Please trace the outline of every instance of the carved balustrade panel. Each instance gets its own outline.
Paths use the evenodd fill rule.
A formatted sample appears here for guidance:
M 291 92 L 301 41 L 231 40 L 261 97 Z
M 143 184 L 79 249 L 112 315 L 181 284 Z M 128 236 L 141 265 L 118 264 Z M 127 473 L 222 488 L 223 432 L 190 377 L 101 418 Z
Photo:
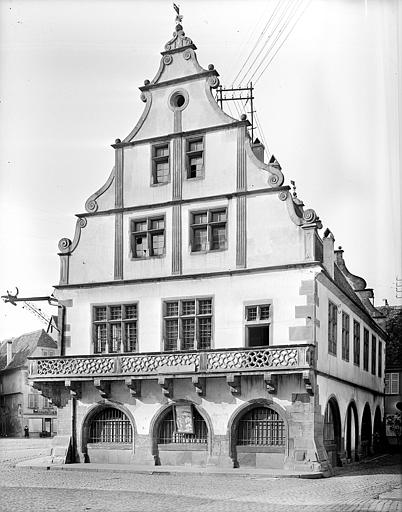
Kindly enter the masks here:
M 242 351 L 214 352 L 208 353 L 208 362 L 207 367 L 208 371 L 246 370 L 261 369 L 265 369 L 279 367 L 297 367 L 299 363 L 298 358 L 298 348 L 285 348 L 283 349 L 267 349 Z
M 175 354 L 147 355 L 123 356 L 120 358 L 121 370 L 122 373 L 137 374 L 135 373 L 142 374 L 156 373 L 160 367 L 168 366 L 169 367 L 183 367 L 191 365 L 196 365 L 197 370 L 199 366 L 199 354 L 195 353 L 173 353 Z
M 78 375 L 98 375 L 113 374 L 115 370 L 115 358 L 105 357 L 100 357 L 96 358 L 76 358 L 66 359 L 62 358 L 58 359 L 38 359 L 36 362 L 36 375 L 41 376 L 54 376 L 67 375 L 71 376 Z

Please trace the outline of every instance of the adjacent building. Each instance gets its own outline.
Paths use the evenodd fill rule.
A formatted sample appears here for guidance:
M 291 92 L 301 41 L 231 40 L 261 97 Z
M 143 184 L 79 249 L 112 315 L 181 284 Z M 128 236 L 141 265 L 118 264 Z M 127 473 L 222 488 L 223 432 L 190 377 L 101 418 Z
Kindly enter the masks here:
M 28 379 L 28 356 L 45 357 L 58 355 L 58 343 L 47 333 L 43 330 L 38 330 L 2 342 L 0 346 L 0 435 L 10 437 L 21 437 L 25 435 L 24 428 L 28 427 L 29 436 L 36 437 L 54 435 L 57 431 L 57 408 L 51 403 L 47 397 L 41 395 L 39 391 L 30 386 Z
M 263 146 L 250 138 L 247 118 L 233 119 L 219 107 L 213 95 L 220 82 L 213 64 L 204 69 L 197 61 L 194 44 L 178 22 L 172 39 L 165 46 L 155 78 L 140 87 L 145 110 L 128 137 L 114 143 L 115 165 L 106 183 L 86 201 L 86 212 L 79 214 L 73 241 L 63 237 L 59 244 L 61 264 L 60 282 L 55 291 L 60 307 L 62 356 L 31 358 L 30 381 L 59 406 L 59 433 L 71 437 L 72 454 L 78 461 L 292 468 L 326 471 L 335 465 L 364 456 L 372 450 L 373 433 L 382 433 L 383 412 L 385 334 L 377 322 L 380 314 L 372 305 L 373 295 L 363 279 L 348 272 L 341 248 L 334 250 L 334 237 L 329 229 L 320 237 L 321 222 L 316 212 L 303 203 L 285 182 L 281 167 L 273 156 L 265 164 Z

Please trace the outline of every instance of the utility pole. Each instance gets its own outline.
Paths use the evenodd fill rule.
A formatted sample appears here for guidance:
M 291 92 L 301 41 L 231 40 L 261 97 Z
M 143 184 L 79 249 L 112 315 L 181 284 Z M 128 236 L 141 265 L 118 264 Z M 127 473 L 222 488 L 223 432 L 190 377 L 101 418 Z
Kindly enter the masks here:
M 255 115 L 254 104 L 253 102 L 254 98 L 253 94 L 254 88 L 251 81 L 249 86 L 244 88 L 240 87 L 236 88 L 223 88 L 221 84 L 217 89 L 216 98 L 217 101 L 220 105 L 220 107 L 223 111 L 223 101 L 245 101 L 245 106 L 249 100 L 250 102 L 250 111 L 249 111 L 251 122 L 251 134 L 252 144 L 254 141 L 254 133 L 255 129 L 254 122 L 254 113 Z M 247 92 L 245 96 L 243 96 L 243 92 Z M 232 93 L 231 97 L 228 93 Z

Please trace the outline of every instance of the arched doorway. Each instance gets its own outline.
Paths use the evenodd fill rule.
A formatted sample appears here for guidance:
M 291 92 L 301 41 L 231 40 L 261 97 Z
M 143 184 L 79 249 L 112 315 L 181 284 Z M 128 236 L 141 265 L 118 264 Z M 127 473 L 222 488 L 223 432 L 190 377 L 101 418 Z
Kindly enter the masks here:
M 375 411 L 373 431 L 373 443 L 372 441 L 373 448 L 373 452 L 376 454 L 381 453 L 383 446 L 384 437 L 382 420 L 381 411 L 378 405 Z
M 207 462 L 209 445 L 209 430 L 207 422 L 199 410 L 194 404 L 186 403 L 179 403 L 165 408 L 156 421 L 153 428 L 154 450 L 156 465 L 182 465 L 205 466 Z
M 341 449 L 341 422 L 339 408 L 337 400 L 333 397 L 328 400 L 324 415 L 324 421 L 323 438 L 324 446 L 327 452 L 329 461 L 333 467 L 341 465 L 340 455 Z
M 234 423 L 232 444 L 233 452 L 232 456 L 234 460 L 235 466 L 240 467 L 244 466 L 274 468 L 283 468 L 287 436 L 287 426 L 284 420 L 278 411 L 267 405 L 255 404 L 245 408 Z
M 361 430 L 361 451 L 362 457 L 367 457 L 370 455 L 372 442 L 372 429 L 371 412 L 370 407 L 368 403 L 366 403 L 363 412 Z
M 346 414 L 345 434 L 346 444 L 346 457 L 349 462 L 358 460 L 359 435 L 358 416 L 356 405 L 354 401 L 349 403 Z
M 132 422 L 126 413 L 122 410 L 113 406 L 106 405 L 104 406 L 95 408 L 87 417 L 83 429 L 83 451 L 86 462 L 101 463 L 130 463 L 132 459 L 134 442 L 134 430 Z

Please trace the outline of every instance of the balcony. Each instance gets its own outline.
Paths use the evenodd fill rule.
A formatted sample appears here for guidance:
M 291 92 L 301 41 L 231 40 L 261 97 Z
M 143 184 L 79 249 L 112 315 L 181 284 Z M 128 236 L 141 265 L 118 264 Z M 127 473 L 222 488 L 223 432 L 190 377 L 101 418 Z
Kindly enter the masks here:
M 266 348 L 227 350 L 217 350 L 190 352 L 123 354 L 54 357 L 46 358 L 30 358 L 30 380 L 39 381 L 73 379 L 85 380 L 93 378 L 116 378 L 130 376 L 146 378 L 155 377 L 161 374 L 189 374 L 216 375 L 230 373 L 252 374 L 256 372 L 284 370 L 299 371 L 308 369 L 312 366 L 314 346 L 310 345 L 288 345 Z
M 99 389 L 102 397 L 108 397 L 111 381 L 120 380 L 125 381 L 133 396 L 141 396 L 141 381 L 145 379 L 157 379 L 165 396 L 172 396 L 172 378 L 191 378 L 198 394 L 202 396 L 205 394 L 205 379 L 212 377 L 225 377 L 232 393 L 241 394 L 240 379 L 241 375 L 263 375 L 268 391 L 275 392 L 275 375 L 287 373 L 302 373 L 307 391 L 311 392 L 311 371 L 314 360 L 314 347 L 310 345 L 287 345 L 266 348 L 211 350 L 207 351 L 124 354 L 112 354 L 39 358 L 30 358 L 30 368 L 29 379 L 37 389 L 54 400 L 54 393 L 49 391 L 49 387 L 62 386 L 70 390 L 70 393 L 79 396 L 81 382 L 93 380 L 95 387 Z

